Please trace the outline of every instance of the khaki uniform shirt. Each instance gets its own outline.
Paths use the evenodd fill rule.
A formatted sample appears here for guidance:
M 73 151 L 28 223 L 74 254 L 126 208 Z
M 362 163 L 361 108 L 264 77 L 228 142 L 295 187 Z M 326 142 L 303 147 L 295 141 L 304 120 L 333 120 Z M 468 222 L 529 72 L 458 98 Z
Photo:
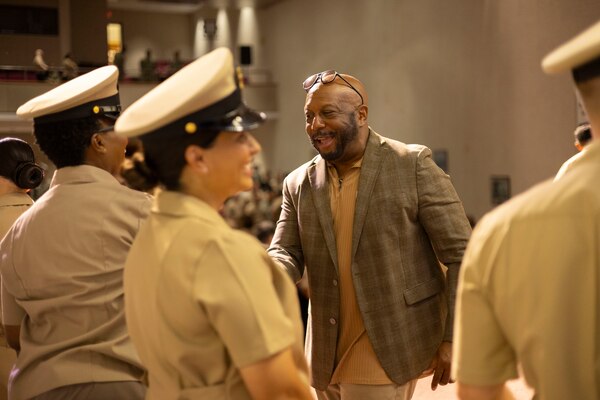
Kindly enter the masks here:
M 0 196 L 0 241 L 8 231 L 19 216 L 29 208 L 33 204 L 33 200 L 26 194 L 21 192 L 16 192 Z M 13 365 L 16 359 L 16 352 L 7 345 L 3 327 L 0 324 L 0 400 L 7 399 L 8 378 Z M 2 314 L 0 313 L 0 319 Z
M 535 390 L 536 400 L 563 399 L 594 400 L 600 399 L 600 317 L 600 183 L 600 143 L 594 143 L 559 181 L 542 183 L 489 214 L 478 224 L 468 245 L 461 270 L 457 304 L 453 374 L 458 381 L 473 385 L 495 385 L 517 376 L 517 363 L 521 364 L 525 380 Z
M 24 212 L 33 204 L 33 200 L 26 193 L 18 192 L 11 193 L 0 196 L 0 240 L 4 237 L 18 217 Z
M 196 198 L 176 192 L 165 191 L 159 194 L 151 216 L 136 239 L 125 267 L 126 316 L 131 337 L 149 374 L 148 400 L 195 399 L 251 399 L 241 378 L 239 369 L 265 359 L 291 346 L 297 366 L 308 386 L 307 367 L 302 348 L 302 326 L 295 287 L 289 277 L 274 264 L 258 241 L 244 232 L 233 230 L 213 208 Z
M 21 325 L 21 351 L 9 382 L 12 399 L 27 399 L 55 388 L 78 383 L 140 380 L 144 372 L 128 336 L 125 324 L 122 281 L 123 267 L 126 255 L 141 224 L 149 212 L 150 197 L 122 186 L 107 171 L 91 166 L 63 167 L 56 171 L 49 191 L 18 219 L 0 245 L 0 268 L 2 275 L 2 302 L 4 325 Z
M 584 154 L 587 146 L 564 162 L 559 170 L 556 175 L 554 179 L 556 181 L 563 177 L 578 161 L 583 155 Z

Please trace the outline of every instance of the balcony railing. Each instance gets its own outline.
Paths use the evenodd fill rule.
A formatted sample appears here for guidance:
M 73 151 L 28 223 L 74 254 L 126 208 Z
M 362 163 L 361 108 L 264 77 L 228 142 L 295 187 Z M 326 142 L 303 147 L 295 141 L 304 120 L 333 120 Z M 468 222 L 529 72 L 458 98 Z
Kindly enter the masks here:
M 37 75 L 44 72 L 39 67 L 18 65 L 0 65 L 0 80 L 17 81 L 55 81 L 57 82 L 61 80 L 62 73 L 64 69 L 60 67 L 49 66 L 48 71 L 47 78 L 41 80 Z M 90 67 L 79 67 L 79 73 L 82 74 L 95 69 Z

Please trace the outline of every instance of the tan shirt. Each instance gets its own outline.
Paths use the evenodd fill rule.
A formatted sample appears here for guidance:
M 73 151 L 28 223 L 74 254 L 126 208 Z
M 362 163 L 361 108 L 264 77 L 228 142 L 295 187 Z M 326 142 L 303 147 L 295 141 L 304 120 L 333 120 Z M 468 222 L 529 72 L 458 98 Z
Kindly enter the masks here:
M 479 222 L 467 247 L 460 275 L 455 330 L 453 376 L 463 383 L 474 385 L 495 385 L 517 376 L 517 364 L 521 365 L 525 379 L 535 392 L 535 398 L 541 400 L 596 400 L 600 398 L 600 371 L 597 366 L 600 355 L 600 257 L 600 184 L 600 143 L 593 143 L 565 175 L 559 181 L 542 183 L 488 214 Z
M 367 335 L 356 297 L 352 275 L 352 264 L 351 253 L 355 206 L 362 159 L 355 163 L 342 179 L 338 176 L 337 171 L 333 165 L 328 164 L 330 195 L 330 204 L 332 213 L 338 259 L 339 276 L 340 306 L 338 337 L 336 353 L 336 368 L 331 380 L 332 384 L 342 383 L 361 384 L 387 384 L 392 383 L 385 373 L 375 354 L 370 341 Z
M 4 237 L 18 217 L 24 212 L 33 204 L 33 200 L 26 193 L 18 192 L 11 193 L 0 196 L 0 240 Z
M 587 147 L 586 147 L 574 155 L 564 162 L 554 178 L 554 182 L 562 178 L 578 161 L 583 155 L 584 154 Z
M 0 241 L 4 237 L 18 217 L 28 209 L 33 204 L 33 200 L 26 193 L 18 192 L 10 193 L 0 196 Z M 0 326 L 0 346 L 7 346 L 3 326 Z M 2 315 L 0 307 L 0 319 Z
M 295 286 L 284 271 L 277 267 L 257 240 L 246 233 L 231 229 L 215 210 L 197 198 L 175 192 L 165 191 L 158 194 L 152 214 L 136 239 L 125 267 L 125 287 L 127 320 L 132 339 L 149 374 L 148 400 L 200 399 L 251 399 L 241 378 L 239 369 L 265 359 L 290 347 L 302 379 L 308 384 L 308 369 L 302 348 L 303 332 Z
M 10 381 L 11 399 L 27 399 L 58 387 L 78 383 L 116 381 L 132 381 L 141 379 L 143 370 L 128 336 L 125 324 L 122 279 L 124 261 L 135 236 L 150 207 L 150 197 L 122 186 L 108 172 L 92 166 L 65 167 L 56 171 L 49 191 L 18 219 L 0 244 L 0 268 L 2 275 L 2 302 L 4 324 L 21 326 L 21 350 Z
M 26 194 L 21 192 L 16 192 L 0 196 L 0 241 L 8 231 L 19 216 L 29 208 L 33 204 L 33 200 Z M 8 387 L 8 380 L 12 366 L 16 360 L 16 352 L 7 346 L 3 325 L 0 325 L 0 360 L 0 400 L 7 399 Z M 0 311 L 0 319 L 2 315 Z

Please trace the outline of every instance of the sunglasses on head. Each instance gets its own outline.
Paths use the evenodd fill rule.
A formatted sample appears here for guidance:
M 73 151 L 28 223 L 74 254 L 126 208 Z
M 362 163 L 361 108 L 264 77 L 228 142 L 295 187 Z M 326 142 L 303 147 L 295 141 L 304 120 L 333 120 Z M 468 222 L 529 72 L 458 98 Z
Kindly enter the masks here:
M 317 82 L 321 81 L 322 84 L 327 84 L 333 82 L 337 76 L 342 80 L 353 90 L 358 94 L 361 99 L 361 105 L 363 105 L 364 101 L 363 97 L 360 93 L 352 84 L 342 77 L 343 76 L 334 70 L 328 70 L 309 76 L 303 83 L 303 88 L 307 93 Z

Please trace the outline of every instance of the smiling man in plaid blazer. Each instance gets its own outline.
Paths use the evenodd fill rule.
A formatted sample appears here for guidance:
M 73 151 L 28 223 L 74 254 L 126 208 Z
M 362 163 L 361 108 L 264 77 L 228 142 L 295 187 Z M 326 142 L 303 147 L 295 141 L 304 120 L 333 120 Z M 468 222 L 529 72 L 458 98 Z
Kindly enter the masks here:
M 304 85 L 307 95 L 305 104 L 306 132 L 319 155 L 290 174 L 284 182 L 282 211 L 269 254 L 280 262 L 294 280 L 300 280 L 306 266 L 309 280 L 311 304 L 306 351 L 312 370 L 312 384 L 319 399 L 410 399 L 418 378 L 433 373 L 432 389 L 449 382 L 454 301 L 458 271 L 470 232 L 470 226 L 450 178 L 432 162 L 430 149 L 419 145 L 409 145 L 380 136 L 367 124 L 368 100 L 364 86 L 354 77 L 331 70 L 307 77 Z

